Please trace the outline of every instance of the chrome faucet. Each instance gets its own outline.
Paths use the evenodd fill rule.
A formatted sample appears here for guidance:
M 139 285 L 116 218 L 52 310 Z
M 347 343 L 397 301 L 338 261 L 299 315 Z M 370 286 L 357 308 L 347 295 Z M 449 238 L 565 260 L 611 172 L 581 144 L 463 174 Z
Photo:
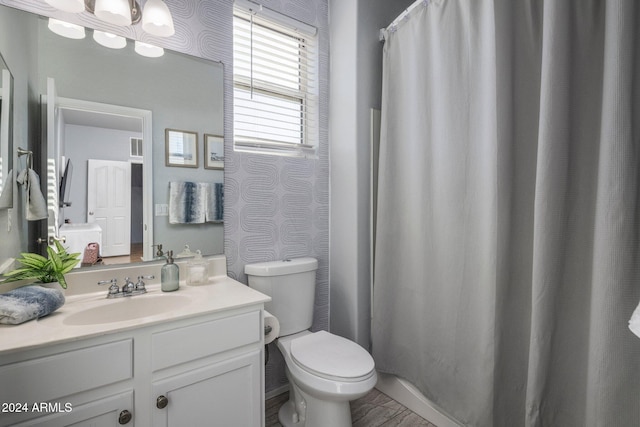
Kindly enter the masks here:
M 142 279 L 154 279 L 153 275 L 149 276 L 138 276 L 138 282 L 134 284 L 128 276 L 124 280 L 125 282 L 120 290 L 117 284 L 117 279 L 106 280 L 97 282 L 98 285 L 110 284 L 108 291 L 107 298 L 108 299 L 133 296 L 146 293 L 146 287 Z

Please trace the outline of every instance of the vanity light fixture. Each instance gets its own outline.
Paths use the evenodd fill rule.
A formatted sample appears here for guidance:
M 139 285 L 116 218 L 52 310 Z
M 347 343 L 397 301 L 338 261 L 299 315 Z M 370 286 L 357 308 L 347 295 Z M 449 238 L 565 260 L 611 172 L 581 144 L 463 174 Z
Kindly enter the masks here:
M 93 39 L 99 44 L 105 47 L 115 49 L 120 49 L 125 47 L 127 42 L 125 38 L 121 36 L 114 35 L 114 34 L 97 30 L 94 30 L 93 35 Z
M 61 36 L 73 39 L 83 39 L 85 36 L 85 28 L 81 26 L 73 24 L 63 21 L 52 18 L 49 18 L 48 23 L 48 28 L 53 32 Z
M 139 54 L 146 57 L 155 58 L 160 57 L 164 55 L 164 49 L 153 45 L 138 41 L 135 41 L 135 45 L 134 50 Z
M 74 13 L 80 13 L 86 10 L 91 13 L 104 22 L 118 26 L 127 26 L 136 24 L 141 21 L 143 30 L 148 33 L 155 36 L 166 37 L 172 36 L 175 32 L 173 20 L 172 16 L 168 7 L 163 0 L 146 0 L 144 8 L 144 13 L 137 0 L 44 0 L 50 5 L 62 11 Z

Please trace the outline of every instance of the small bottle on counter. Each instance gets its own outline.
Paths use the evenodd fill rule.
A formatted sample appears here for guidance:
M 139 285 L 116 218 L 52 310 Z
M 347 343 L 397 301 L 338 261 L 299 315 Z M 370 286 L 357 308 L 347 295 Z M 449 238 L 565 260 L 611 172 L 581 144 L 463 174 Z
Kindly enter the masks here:
M 161 290 L 164 292 L 168 292 L 175 291 L 179 289 L 179 267 L 174 263 L 173 256 L 173 251 L 167 251 L 167 261 L 165 265 L 161 268 Z
M 187 267 L 187 285 L 205 285 L 208 281 L 208 263 L 202 258 L 201 251 L 197 250 L 195 255 L 193 259 L 188 262 Z

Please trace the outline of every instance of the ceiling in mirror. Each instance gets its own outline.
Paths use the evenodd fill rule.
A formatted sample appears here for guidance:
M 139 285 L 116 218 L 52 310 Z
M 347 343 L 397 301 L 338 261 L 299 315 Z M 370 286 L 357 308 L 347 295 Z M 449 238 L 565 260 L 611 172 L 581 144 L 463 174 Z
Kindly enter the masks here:
M 170 224 L 168 215 L 170 206 L 169 187 L 171 182 L 222 184 L 224 171 L 207 169 L 202 161 L 194 168 L 165 166 L 165 129 L 177 129 L 196 134 L 200 160 L 204 157 L 204 135 L 223 135 L 223 68 L 222 64 L 166 50 L 161 58 L 145 58 L 136 53 L 134 41 L 129 40 L 122 49 L 110 49 L 96 43 L 91 36 L 93 30 L 87 30 L 87 38 L 75 40 L 62 37 L 49 31 L 47 19 L 21 11 L 25 24 L 37 29 L 32 35 L 34 40 L 14 40 L 37 59 L 26 83 L 41 95 L 47 95 L 48 78 L 55 82 L 56 98 L 49 96 L 45 99 L 57 99 L 54 119 L 56 140 L 42 142 L 39 147 L 46 158 L 52 159 L 57 167 L 55 188 L 65 176 L 65 165 L 70 162 L 73 166 L 69 199 L 70 205 L 59 210 L 59 223 L 68 222 L 72 225 L 92 224 L 91 208 L 88 204 L 89 195 L 90 161 L 120 161 L 130 170 L 129 221 L 120 228 L 129 228 L 131 235 L 127 253 L 104 258 L 105 263 L 139 261 L 142 252 L 150 260 L 155 252 L 151 245 L 163 244 L 163 251 L 170 249 L 179 254 L 186 244 L 194 251 L 199 248 L 204 254 L 223 253 L 223 225 L 220 220 L 193 224 Z M 139 115 L 120 113 L 118 108 L 150 112 L 151 127 L 146 134 Z M 103 230 L 103 247 L 121 235 Z M 40 170 L 41 179 L 52 181 L 52 177 Z M 96 105 L 107 106 L 107 113 L 97 111 Z M 0 15 L 8 7 L 0 5 Z

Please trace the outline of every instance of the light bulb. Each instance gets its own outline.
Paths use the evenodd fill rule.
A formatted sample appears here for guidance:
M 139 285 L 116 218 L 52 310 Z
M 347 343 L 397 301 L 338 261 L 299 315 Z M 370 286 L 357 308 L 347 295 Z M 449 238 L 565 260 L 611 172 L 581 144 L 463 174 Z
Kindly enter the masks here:
M 153 58 L 160 57 L 164 55 L 164 49 L 153 45 L 138 41 L 135 41 L 135 45 L 134 50 L 140 55 Z
M 132 22 L 131 17 L 131 8 L 128 0 L 96 0 L 95 5 L 94 14 L 100 19 L 104 21 L 115 25 L 122 26 L 131 25 Z
M 144 31 L 152 35 L 164 37 L 169 37 L 175 33 L 173 19 L 167 5 L 161 0 L 148 0 L 145 5 L 142 16 L 142 27 Z
M 126 40 L 124 37 L 115 35 L 114 34 L 97 30 L 94 30 L 93 35 L 93 39 L 98 43 L 103 46 L 114 49 L 120 49 L 126 47 Z
M 85 36 L 85 29 L 84 27 L 66 22 L 52 18 L 49 18 L 48 23 L 48 28 L 53 32 L 59 35 L 67 38 L 76 39 L 83 39 Z

